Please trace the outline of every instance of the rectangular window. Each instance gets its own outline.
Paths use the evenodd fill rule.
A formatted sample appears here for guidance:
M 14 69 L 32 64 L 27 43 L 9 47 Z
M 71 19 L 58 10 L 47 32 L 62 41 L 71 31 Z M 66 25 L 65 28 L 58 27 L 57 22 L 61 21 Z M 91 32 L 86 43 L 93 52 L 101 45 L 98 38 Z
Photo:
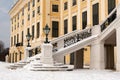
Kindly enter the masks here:
M 18 23 L 18 28 L 19 26 L 19 21 Z
M 73 16 L 72 19 L 72 29 L 73 31 L 76 30 L 77 24 L 77 16 Z
M 99 3 L 97 3 L 93 5 L 93 12 L 92 10 L 93 14 L 93 26 L 96 25 L 100 24 L 99 23 Z
M 13 19 L 11 19 L 11 23 L 13 24 Z
M 30 2 L 28 2 L 28 12 L 30 9 Z
M 108 14 L 114 9 L 116 4 L 115 1 L 116 0 L 108 0 Z
M 17 43 L 19 43 L 19 34 L 17 34 Z
M 32 0 L 32 5 L 34 8 L 35 4 L 35 0 Z
M 11 62 L 11 52 L 9 55 L 9 62 Z
M 16 16 L 15 18 L 15 23 L 16 21 Z
M 22 59 L 22 52 L 20 51 L 19 61 L 20 60 Z
M 18 14 L 18 21 L 19 19 L 19 12 Z
M 58 5 L 52 5 L 52 12 L 58 12 Z
M 15 53 L 15 62 L 17 62 L 17 53 Z
M 16 45 L 16 36 L 14 36 L 14 45 Z
M 28 22 L 30 19 L 30 14 L 28 14 Z
M 65 2 L 64 5 L 64 9 L 65 11 L 68 7 L 68 2 Z
M 64 20 L 64 34 L 67 34 L 68 32 L 68 19 Z
M 13 25 L 12 27 L 12 33 L 13 31 Z
M 24 8 L 22 8 L 22 17 L 24 14 Z
M 82 13 L 82 29 L 85 29 L 87 25 L 87 11 L 86 11 Z
M 37 38 L 39 38 L 40 34 L 40 22 L 38 22 L 37 25 L 37 29 L 36 30 L 37 34 Z
M 71 53 L 70 56 L 70 64 L 73 65 L 74 65 L 74 53 Z
M 22 19 L 22 25 L 24 25 L 24 19 Z
M 13 37 L 11 37 L 11 48 L 13 45 Z
M 32 41 L 34 38 L 34 24 L 32 27 Z
M 29 28 L 27 28 L 27 35 L 30 31 Z
M 35 17 L 35 11 L 33 11 L 32 16 L 33 17 Z
M 16 31 L 16 24 L 14 28 Z
M 76 0 L 71 0 L 73 1 L 72 4 L 73 6 L 77 4 Z
M 22 44 L 24 40 L 24 32 L 22 30 Z
M 37 11 L 38 15 L 40 12 L 40 6 L 38 6 Z
M 12 63 L 14 63 L 14 52 L 12 55 Z
M 52 37 L 58 37 L 59 34 L 58 33 L 59 29 L 58 31 L 59 27 L 59 22 L 57 21 L 52 21 Z

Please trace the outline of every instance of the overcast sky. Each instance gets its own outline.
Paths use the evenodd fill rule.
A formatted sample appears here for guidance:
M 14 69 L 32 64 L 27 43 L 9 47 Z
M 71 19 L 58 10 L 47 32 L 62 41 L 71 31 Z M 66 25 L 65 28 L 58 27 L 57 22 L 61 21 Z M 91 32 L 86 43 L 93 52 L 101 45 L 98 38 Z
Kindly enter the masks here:
M 9 14 L 8 13 L 13 4 L 13 0 L 0 0 L 0 40 L 1 40 L 5 43 L 5 47 L 9 47 L 10 40 L 9 36 L 10 38 L 10 21 Z

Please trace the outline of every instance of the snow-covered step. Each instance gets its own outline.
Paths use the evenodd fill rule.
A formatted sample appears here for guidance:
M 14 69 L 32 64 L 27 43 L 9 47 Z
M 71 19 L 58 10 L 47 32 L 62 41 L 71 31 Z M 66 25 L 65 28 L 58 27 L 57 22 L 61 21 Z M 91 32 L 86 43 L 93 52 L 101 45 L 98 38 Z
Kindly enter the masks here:
M 34 63 L 35 62 L 40 63 L 40 59 L 41 54 L 38 54 L 32 57 L 30 57 L 24 60 L 22 60 L 16 63 L 14 63 L 7 68 L 12 69 L 22 68 L 28 64 L 32 63 L 33 65 L 33 62 L 35 66 L 36 65 L 40 66 L 40 64 L 39 65 Z
M 70 71 L 74 69 L 74 68 L 71 64 L 72 67 L 69 66 L 71 65 L 67 66 L 69 65 L 65 65 L 61 63 L 56 63 L 52 65 L 46 64 L 44 64 L 40 61 L 33 61 L 35 62 L 31 62 L 31 66 L 29 66 L 29 70 L 34 71 Z
M 31 71 L 72 71 L 73 69 L 61 68 L 42 68 L 38 69 L 31 69 Z
M 33 67 L 29 70 L 34 71 L 72 71 L 74 69 L 67 66 L 35 66 Z
M 23 63 L 15 63 L 17 64 L 13 64 L 9 66 L 9 69 L 14 69 L 21 68 L 25 65 L 27 64 Z

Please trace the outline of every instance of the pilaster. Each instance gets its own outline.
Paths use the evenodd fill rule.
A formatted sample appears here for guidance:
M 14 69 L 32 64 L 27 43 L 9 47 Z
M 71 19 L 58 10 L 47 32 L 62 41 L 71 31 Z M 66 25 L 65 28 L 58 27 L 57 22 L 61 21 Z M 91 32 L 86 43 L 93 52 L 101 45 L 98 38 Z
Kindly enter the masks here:
M 117 60 L 116 65 L 116 70 L 119 71 L 120 71 L 120 27 L 117 27 L 116 32 L 117 42 L 116 40 L 117 47 L 117 51 L 116 55 L 117 57 L 116 62 Z
M 101 0 L 100 8 L 101 6 L 100 10 L 101 8 L 100 12 L 101 16 L 100 14 L 101 18 L 101 21 L 104 21 L 106 17 L 105 14 L 105 8 L 106 8 L 105 4 L 105 0 Z
M 72 0 L 69 0 L 68 3 L 68 24 L 69 28 L 68 26 L 68 32 L 71 32 L 72 30 L 72 17 L 71 10 Z
M 87 26 L 91 26 L 92 21 L 91 23 L 91 20 L 92 19 L 91 15 L 92 17 L 91 12 L 91 0 L 87 0 Z
M 78 10 L 77 23 L 77 29 L 79 29 L 80 31 L 81 25 L 81 0 L 78 0 Z
M 95 40 L 91 46 L 91 50 L 90 61 L 90 68 L 93 69 L 100 69 L 100 70 L 105 68 L 105 64 L 104 55 L 105 57 L 104 52 L 104 42 L 101 42 L 96 40 L 96 42 Z
M 36 42 L 37 36 L 37 29 L 36 31 L 37 27 L 37 15 L 38 17 L 37 12 L 37 8 L 38 10 L 37 5 L 37 0 L 35 0 L 35 16 L 34 29 L 34 39 Z
M 46 11 L 45 10 L 46 14 L 45 12 L 46 18 L 45 16 L 46 20 L 45 18 L 46 21 L 45 26 L 47 23 L 50 27 L 50 9 L 51 11 L 50 7 L 51 8 L 50 4 L 50 0 L 45 0 L 45 8 L 44 8 Z
M 44 18 L 45 13 L 44 8 L 45 4 L 44 6 L 44 0 L 40 0 L 40 39 L 43 40 L 42 37 L 43 39 L 43 27 L 45 26 L 44 24 L 44 20 L 45 16 Z
M 64 8 L 63 10 L 64 3 L 63 5 L 63 0 L 61 0 L 60 3 L 60 29 L 59 27 L 60 31 L 60 36 L 63 35 L 64 35 L 64 22 L 63 24 L 64 21 L 63 16 L 63 12 Z

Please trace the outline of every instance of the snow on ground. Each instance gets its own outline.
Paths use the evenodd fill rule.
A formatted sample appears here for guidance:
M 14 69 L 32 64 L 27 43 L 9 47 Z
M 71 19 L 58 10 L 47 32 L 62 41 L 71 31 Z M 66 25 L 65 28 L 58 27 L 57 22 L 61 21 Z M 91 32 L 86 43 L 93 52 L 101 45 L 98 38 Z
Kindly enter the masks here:
M 6 68 L 9 64 L 7 63 L 0 62 L 0 80 L 120 80 L 120 72 L 113 71 L 109 70 L 105 70 L 101 71 L 97 70 L 91 70 L 83 69 L 71 71 L 53 71 L 55 72 L 47 71 L 32 71 L 20 69 L 14 70 L 10 70 Z

